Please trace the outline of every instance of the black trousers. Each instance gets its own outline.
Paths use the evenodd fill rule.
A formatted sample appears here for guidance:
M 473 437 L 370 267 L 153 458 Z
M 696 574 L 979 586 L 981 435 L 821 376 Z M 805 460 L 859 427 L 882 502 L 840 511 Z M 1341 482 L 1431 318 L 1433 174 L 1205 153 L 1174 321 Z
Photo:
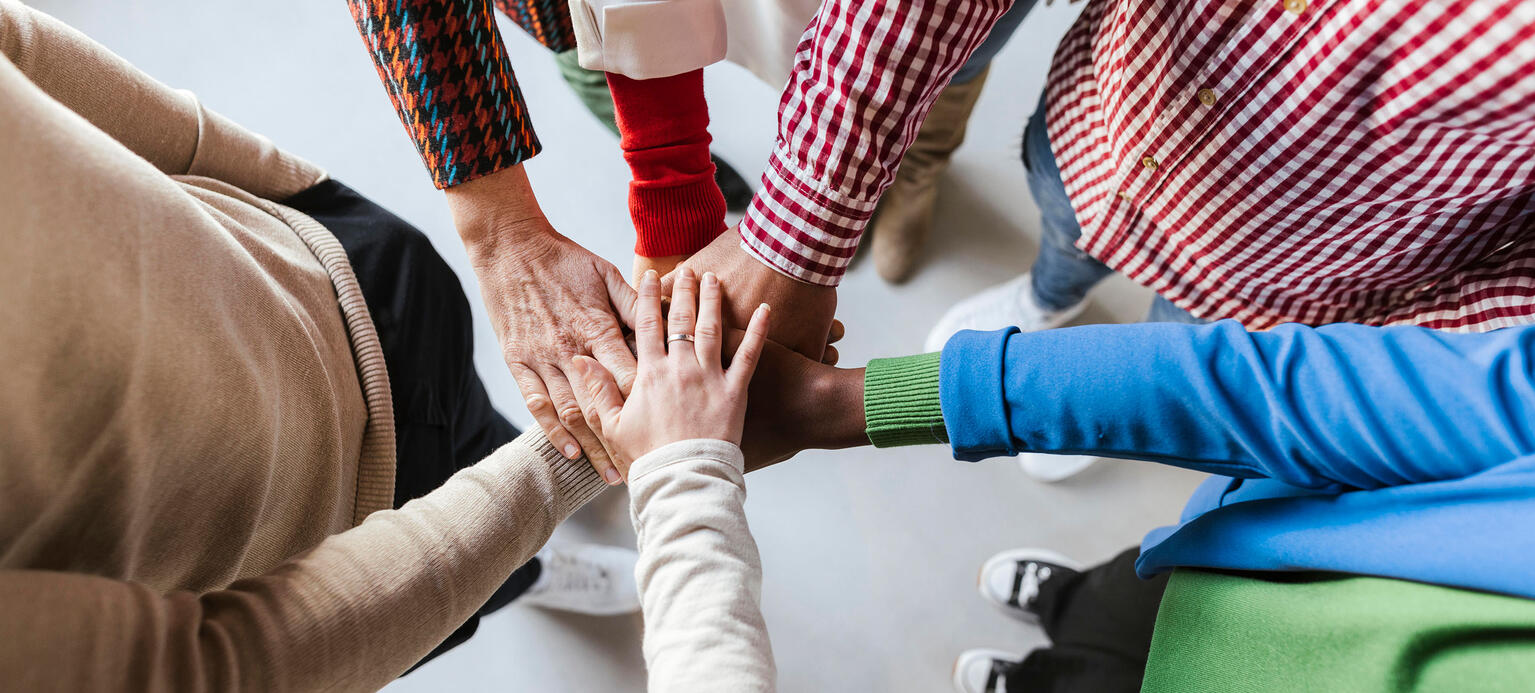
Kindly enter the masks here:
M 333 179 L 308 189 L 282 203 L 308 215 L 336 235 L 350 260 L 379 336 L 389 376 L 395 419 L 397 461 L 394 504 L 396 508 L 439 487 L 452 475 L 517 437 L 520 432 L 493 407 L 473 364 L 473 332 L 469 305 L 458 279 L 421 231 Z M 477 628 L 481 616 L 508 604 L 536 581 L 540 568 L 536 558 L 514 572 L 483 607 L 425 659 L 423 663 L 468 639 Z
M 1037 599 L 1042 626 L 1052 642 L 1051 647 L 1035 650 L 1006 672 L 1007 693 L 1097 693 L 1136 692 L 1141 689 L 1156 616 L 1167 581 L 1166 573 L 1143 581 L 1133 571 L 1139 548 L 1130 548 L 1104 564 L 1078 574 L 1070 580 L 1044 583 Z

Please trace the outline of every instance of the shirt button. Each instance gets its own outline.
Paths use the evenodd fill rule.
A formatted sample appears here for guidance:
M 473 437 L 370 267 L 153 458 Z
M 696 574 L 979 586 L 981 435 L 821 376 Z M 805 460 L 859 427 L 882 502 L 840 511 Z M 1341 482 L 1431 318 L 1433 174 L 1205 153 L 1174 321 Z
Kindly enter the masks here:
M 1159 165 L 1157 160 L 1153 157 L 1147 156 L 1140 160 L 1144 168 L 1151 171 L 1157 170 Z
M 1217 97 L 1216 93 L 1212 90 L 1208 88 L 1202 88 L 1197 91 L 1196 95 L 1199 101 L 1206 106 L 1212 106 L 1216 103 Z
M 1291 14 L 1299 15 L 1305 12 L 1307 8 L 1307 0 L 1284 0 L 1283 5 L 1286 11 L 1293 13 Z
M 1126 201 L 1131 201 L 1132 198 L 1130 194 L 1123 190 L 1119 190 L 1116 194 L 1119 199 Z

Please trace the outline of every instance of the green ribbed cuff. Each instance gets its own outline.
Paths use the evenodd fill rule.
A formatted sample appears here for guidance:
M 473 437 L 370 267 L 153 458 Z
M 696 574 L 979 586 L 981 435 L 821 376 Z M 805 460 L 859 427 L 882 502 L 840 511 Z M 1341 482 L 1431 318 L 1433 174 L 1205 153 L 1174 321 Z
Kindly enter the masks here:
M 925 444 L 945 444 L 949 442 L 942 414 L 939 391 L 940 375 L 940 352 L 912 356 L 871 360 L 866 368 L 864 388 L 864 403 L 866 423 L 866 434 L 873 445 L 878 448 Z

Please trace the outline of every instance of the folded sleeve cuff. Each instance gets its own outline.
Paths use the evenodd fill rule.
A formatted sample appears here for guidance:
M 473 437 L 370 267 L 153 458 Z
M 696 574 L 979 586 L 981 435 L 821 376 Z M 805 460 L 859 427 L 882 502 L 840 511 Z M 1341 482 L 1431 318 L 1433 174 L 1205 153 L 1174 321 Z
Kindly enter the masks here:
M 768 266 L 798 281 L 827 286 L 837 286 L 851 261 L 878 201 L 849 198 L 819 182 L 820 176 L 793 164 L 793 157 L 784 150 L 775 150 L 762 177 L 763 188 L 755 196 L 740 225 L 743 246 Z
M 904 357 L 872 360 L 865 370 L 864 402 L 867 436 L 873 445 L 880 448 L 912 445 L 948 443 L 948 437 L 940 404 L 940 355 L 935 353 Z
M 974 461 L 1000 456 L 1013 456 L 1018 452 L 1013 440 L 1005 394 L 1006 355 L 1009 338 L 1020 331 L 1015 327 L 990 332 L 961 331 L 949 340 L 942 351 L 940 370 L 940 399 L 945 424 L 955 460 Z
M 578 0 L 572 4 L 572 18 L 578 45 L 578 59 L 581 66 L 588 69 L 615 73 L 639 80 L 663 78 L 696 70 L 723 60 L 727 50 L 726 20 L 720 0 L 653 0 L 609 2 L 598 8 L 586 0 Z
M 724 219 L 726 212 L 724 199 L 712 175 L 705 175 L 679 184 L 656 185 L 632 183 L 630 191 L 630 209 L 636 232 L 635 254 L 644 257 L 661 257 L 695 254 L 726 230 Z

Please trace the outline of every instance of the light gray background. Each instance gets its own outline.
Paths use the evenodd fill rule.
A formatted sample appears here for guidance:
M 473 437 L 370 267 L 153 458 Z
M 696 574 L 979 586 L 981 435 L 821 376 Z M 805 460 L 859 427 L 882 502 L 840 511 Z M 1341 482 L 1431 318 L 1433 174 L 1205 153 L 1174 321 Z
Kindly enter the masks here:
M 951 461 L 940 446 L 879 452 L 811 453 L 751 476 L 749 511 L 765 567 L 764 604 L 784 691 L 947 691 L 952 658 L 965 648 L 989 645 L 1023 652 L 1044 642 L 1038 632 L 993 610 L 973 590 L 977 565 L 996 550 L 1025 545 L 1048 546 L 1087 561 L 1099 561 L 1136 542 L 1149 527 L 1170 522 L 1200 475 L 1131 461 L 1103 464 L 1061 485 L 1033 484 L 1009 459 L 973 464 Z M 477 313 L 477 364 L 495 401 L 521 425 L 529 422 L 477 301 L 478 291 L 440 193 L 432 187 L 381 86 L 343 0 L 131 0 L 39 0 L 34 4 L 72 24 L 168 84 L 197 92 L 206 104 L 327 168 L 331 173 L 422 228 L 461 276 Z M 1037 7 L 996 63 L 965 142 L 944 182 L 930 263 L 906 286 L 888 287 L 865 264 L 855 268 L 841 288 L 839 313 L 849 330 L 841 349 L 845 364 L 919 351 L 927 329 L 953 300 L 1026 270 L 1035 250 L 1039 224 L 1018 159 L 1021 125 L 1036 103 L 1056 41 L 1074 18 L 1077 6 L 1059 3 Z M 392 691 L 622 691 L 643 689 L 639 617 L 600 619 L 566 616 L 515 605 L 484 621 L 472 641 L 391 686 Z M 627 171 L 613 138 L 569 95 L 548 53 L 504 19 L 501 26 L 546 151 L 527 165 L 540 201 L 557 229 L 628 270 L 633 237 L 625 206 Z M 717 149 L 753 180 L 772 145 L 778 89 L 723 64 L 706 72 Z M 561 528 L 553 539 L 632 545 L 625 495 L 612 490 Z M 1150 297 L 1145 291 L 1117 277 L 1098 289 L 1086 322 L 1132 321 L 1143 315 Z

